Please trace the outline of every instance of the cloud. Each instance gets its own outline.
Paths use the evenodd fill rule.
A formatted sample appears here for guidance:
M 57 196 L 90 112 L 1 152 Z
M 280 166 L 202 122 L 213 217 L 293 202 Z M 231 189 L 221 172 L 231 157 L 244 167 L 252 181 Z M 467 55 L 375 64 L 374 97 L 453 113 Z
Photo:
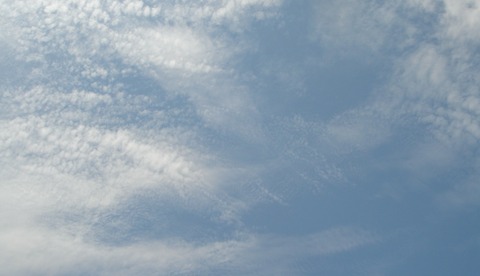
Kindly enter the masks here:
M 479 127 L 476 119 L 477 115 L 476 107 L 479 97 L 474 88 L 477 84 L 475 71 L 467 68 L 475 68 L 475 54 L 468 54 L 472 59 L 466 59 L 465 57 L 457 58 L 454 53 L 458 50 L 449 47 L 450 41 L 446 40 L 445 44 L 435 45 L 422 45 L 406 59 L 402 63 L 393 83 L 401 89 L 395 89 L 397 95 L 401 95 L 403 106 L 399 107 L 406 112 L 412 112 L 418 115 L 420 120 L 428 124 L 440 139 L 453 143 L 471 143 L 479 137 Z
M 191 140 L 195 133 L 179 125 L 170 126 L 169 118 L 175 118 L 170 112 L 178 112 L 174 110 L 163 109 L 161 113 L 148 108 L 148 98 L 141 96 L 130 96 L 122 93 L 100 94 L 83 91 L 62 92 L 46 87 L 36 87 L 31 90 L 5 94 L 3 103 L 9 107 L 2 111 L 1 154 L 3 167 L 1 171 L 4 187 L 3 194 L 24 196 L 25 200 L 16 203 L 35 213 L 40 210 L 47 212 L 61 211 L 66 212 L 82 209 L 88 212 L 95 210 L 109 210 L 120 205 L 134 195 L 146 193 L 150 190 L 160 191 L 164 194 L 178 198 L 180 206 L 198 196 L 200 207 L 206 199 L 199 199 L 214 192 L 222 174 L 209 166 L 211 157 L 195 146 Z M 143 129 L 137 122 L 142 119 L 147 124 L 154 120 L 156 129 Z M 138 117 L 132 123 L 127 119 L 119 120 L 118 116 L 128 116 Z
M 254 243 L 245 251 L 243 256 L 235 262 L 233 262 L 236 274 L 252 273 L 256 275 L 268 275 L 272 273 L 287 274 L 310 273 L 314 272 L 307 269 L 298 264 L 304 260 L 310 258 L 314 258 L 318 261 L 325 257 L 350 252 L 365 246 L 370 246 L 380 241 L 380 239 L 377 235 L 364 230 L 347 227 L 327 229 L 327 230 L 299 237 L 286 236 L 276 236 L 270 235 L 253 237 Z
M 3 122 L 10 132 L 23 138 L 15 141 L 7 139 L 3 146 L 9 154 L 19 156 L 33 170 L 73 174 L 97 175 L 108 179 L 114 175 L 119 179 L 135 165 L 139 176 L 144 173 L 143 179 L 154 179 L 164 173 L 175 175 L 183 180 L 184 169 L 197 161 L 182 160 L 180 151 L 190 151 L 189 147 L 177 142 L 180 136 L 189 137 L 195 132 L 186 130 L 196 119 L 180 114 L 188 122 L 184 129 L 180 126 L 162 128 L 161 134 L 133 125 L 134 121 L 161 126 L 171 123 L 164 118 L 178 115 L 166 115 L 167 110 L 155 110 L 158 106 L 141 110 L 156 99 L 131 95 L 127 88 L 122 86 L 126 79 L 140 72 L 146 73 L 157 82 L 158 94 L 169 93 L 171 100 L 185 96 L 195 105 L 197 114 L 209 124 L 253 137 L 259 132 L 253 117 L 256 112 L 245 89 L 234 80 L 232 74 L 225 73 L 223 51 L 228 56 L 227 42 L 213 38 L 212 29 L 220 24 L 224 25 L 250 15 L 244 11 L 279 6 L 279 1 L 206 1 L 201 5 L 186 3 L 147 4 L 141 1 L 127 2 L 109 1 L 105 3 L 74 1 L 58 3 L 54 1 L 42 1 L 31 5 L 24 2 L 6 3 L 1 7 L 8 19 L 4 26 L 11 42 L 19 45 L 15 53 L 19 61 L 33 68 L 26 75 L 32 88 L 13 88 L 3 94 L 5 111 L 2 116 L 12 120 Z M 44 88 L 39 82 L 48 83 Z M 162 181 L 171 181 L 162 177 Z
M 460 154 L 476 148 L 480 137 L 478 79 L 478 8 L 475 2 L 413 0 L 384 3 L 347 1 L 307 3 L 312 9 L 306 34 L 295 36 L 307 44 L 305 53 L 294 47 L 277 50 L 283 54 L 292 49 L 300 53 L 286 57 L 277 54 L 266 57 L 280 59 L 261 65 L 260 75 L 247 63 L 263 54 L 251 40 L 268 40 L 261 31 L 285 29 L 303 34 L 303 27 L 288 26 L 288 7 L 278 0 L 118 1 L 45 0 L 33 2 L 9 1 L 0 4 L 0 46 L 7 48 L 0 55 L 0 180 L 0 216 L 5 223 L 0 229 L 2 273 L 86 274 L 231 273 L 256 274 L 295 273 L 301 260 L 350 252 L 381 240 L 371 231 L 353 227 L 315 229 L 299 237 L 258 234 L 242 219 L 260 203 L 285 206 L 304 191 L 319 193 L 342 183 L 361 184 L 372 180 L 365 190 L 382 190 L 383 171 L 407 172 L 407 179 L 432 180 L 436 172 L 453 165 Z M 319 89 L 319 81 L 306 78 L 310 70 L 339 69 L 331 65 L 347 59 L 346 66 L 361 64 L 351 70 L 378 70 L 379 79 L 372 87 L 348 86 L 360 99 L 352 107 L 334 106 L 329 118 L 319 118 L 316 104 L 324 93 L 335 93 L 337 89 Z M 458 185 L 447 184 L 440 199 L 453 202 L 474 202 L 478 199 L 476 183 L 462 176 Z M 284 102 L 291 112 L 279 115 L 268 104 L 287 94 L 275 93 L 285 86 L 290 94 Z M 308 114 L 294 100 L 296 96 L 312 103 L 312 114 Z M 338 83 L 354 81 L 350 76 L 340 75 Z M 375 175 L 361 180 L 355 172 L 365 169 L 362 175 Z M 265 53 L 278 46 L 268 41 Z M 273 75 L 280 84 L 267 84 Z
M 231 261 L 235 254 L 249 246 L 248 242 L 232 241 L 215 243 L 204 246 L 194 246 L 180 242 L 172 241 L 158 241 L 147 243 L 137 243 L 132 245 L 120 247 L 109 247 L 83 241 L 80 237 L 46 229 L 30 228 L 23 226 L 19 228 L 2 229 L 0 239 L 5 246 L 1 251 L 2 261 L 2 269 L 3 273 L 22 274 L 37 273 L 55 275 L 74 274 L 88 274 L 109 275 L 113 273 L 120 275 L 130 275 L 135 274 L 154 275 L 160 273 L 172 273 L 189 274 L 204 271 L 207 266 L 220 266 Z
M 56 79 L 57 84 L 67 86 L 73 83 L 85 84 L 85 80 L 89 80 L 93 88 L 107 90 L 112 81 L 131 72 L 139 71 L 148 74 L 160 83 L 164 92 L 175 95 L 183 94 L 196 106 L 198 114 L 208 123 L 216 127 L 228 127 L 232 125 L 252 125 L 252 117 L 255 112 L 248 94 L 242 86 L 235 79 L 235 74 L 227 66 L 232 55 L 243 50 L 246 44 L 238 43 L 223 26 L 229 26 L 240 30 L 250 22 L 264 18 L 261 14 L 272 14 L 281 1 L 204 1 L 200 3 L 169 2 L 160 4 L 148 4 L 141 1 L 127 2 L 107 1 L 101 5 L 97 2 L 85 3 L 74 0 L 60 3 L 49 1 L 38 2 L 34 5 L 17 2 L 2 6 L 11 22 L 19 22 L 17 26 L 8 25 L 4 26 L 17 36 L 10 38 L 19 44 L 17 55 L 26 62 L 40 63 L 43 79 Z M 253 136 L 248 132 L 259 132 L 246 129 L 230 128 L 247 136 Z M 119 71 L 119 61 L 127 66 Z M 18 18 L 29 18 L 20 23 Z M 10 8 L 16 12 L 10 13 L 6 11 Z M 218 116 L 219 111 L 228 116 Z M 225 90 L 229 92 L 217 93 Z M 249 126 L 254 129 L 258 126 Z
M 473 29 L 479 25 L 475 16 L 479 9 L 475 2 L 435 1 L 397 1 L 386 3 L 341 1 L 333 4 L 321 1 L 311 5 L 315 7 L 314 20 L 311 26 L 313 40 L 323 51 L 316 60 L 321 63 L 329 64 L 341 59 L 350 59 L 367 64 L 379 64 L 384 72 L 370 91 L 359 90 L 354 92 L 365 95 L 365 101 L 349 110 L 339 112 L 331 119 L 321 124 L 321 131 L 309 127 L 307 133 L 318 136 L 319 144 L 331 146 L 324 147 L 322 153 L 328 164 L 335 164 L 345 179 L 350 179 L 354 182 L 361 182 L 352 170 L 369 171 L 371 175 L 378 175 L 381 170 L 393 171 L 382 166 L 368 168 L 363 165 L 375 163 L 367 157 L 374 154 L 376 159 L 385 158 L 399 167 L 404 168 L 414 183 L 432 182 L 432 175 L 464 173 L 461 168 L 451 166 L 459 163 L 458 156 L 477 149 L 480 127 L 478 117 L 478 70 L 479 62 L 477 33 Z M 364 160 L 364 164 L 351 163 L 357 159 Z M 462 163 L 465 168 L 473 168 L 468 162 Z M 425 155 L 414 153 L 423 150 L 418 148 L 425 148 Z M 457 187 L 455 183 L 448 183 L 450 188 Z M 391 147 L 392 141 L 397 141 L 395 148 Z M 434 153 L 441 148 L 442 154 Z M 347 168 L 353 164 L 357 169 Z
M 21 225 L 20 227 L 3 228 L 0 234 L 0 239 L 5 246 L 1 252 L 3 272 L 16 274 L 45 273 L 53 275 L 94 273 L 101 275 L 114 273 L 121 275 L 141 274 L 152 275 L 161 273 L 177 273 L 181 274 L 226 272 L 235 274 L 252 273 L 263 275 L 273 271 L 286 273 L 296 271 L 295 263 L 305 257 L 318 257 L 344 253 L 378 242 L 379 238 L 375 235 L 360 229 L 347 228 L 334 228 L 304 237 L 292 237 L 243 235 L 235 240 L 211 243 L 204 245 L 194 245 L 176 240 L 159 240 L 147 243 L 141 242 L 125 246 L 106 246 L 82 239 L 82 237 L 68 232 Z
M 233 237 L 238 226 L 238 213 L 247 207 L 242 200 L 225 193 L 224 187 L 235 177 L 236 169 L 225 165 L 209 148 L 202 135 L 214 129 L 257 140 L 260 131 L 255 121 L 256 111 L 246 87 L 237 81 L 235 72 L 228 68 L 230 57 L 243 48 L 230 38 L 231 32 L 240 33 L 250 22 L 272 16 L 280 1 L 204 1 L 200 4 L 175 1 L 159 4 L 136 1 L 72 1 L 58 2 L 45 0 L 31 4 L 24 1 L 1 3 L 1 40 L 11 51 L 1 59 L 3 72 L 5 62 L 11 62 L 23 72 L 20 80 L 1 88 L 0 170 L 2 202 L 2 220 L 6 223 L 0 230 L 0 239 L 8 244 L 1 250 L 3 273 L 23 274 L 34 273 L 59 274 L 86 273 L 155 274 L 160 271 L 190 273 L 218 266 L 234 257 L 248 243 Z M 174 228 L 197 229 L 195 223 L 181 217 L 198 217 L 205 225 L 199 228 L 212 232 L 213 238 L 200 244 L 190 240 L 188 231 L 182 232 Z M 129 208 L 147 208 L 141 213 L 149 223 L 146 227 L 160 236 L 150 236 L 134 225 Z M 217 228 L 225 230 L 226 239 L 216 238 Z M 109 242 L 104 236 L 124 235 Z M 144 207 L 138 202 L 150 202 Z M 161 207 L 151 202 L 163 202 Z M 2 72 L 2 79 L 9 75 Z
M 475 15 L 478 9 L 474 2 L 462 3 L 451 1 L 436 3 L 429 1 L 410 1 L 406 3 L 394 2 L 388 4 L 380 4 L 373 1 L 360 4 L 347 1 L 336 4 L 318 3 L 316 7 L 318 11 L 316 17 L 319 21 L 315 23 L 316 33 L 319 38 L 319 44 L 324 47 L 334 47 L 340 43 L 353 52 L 362 45 L 374 50 L 378 58 L 384 58 L 393 72 L 388 81 L 381 86 L 375 87 L 367 109 L 379 111 L 379 115 L 393 122 L 401 116 L 415 116 L 418 121 L 429 125 L 439 138 L 453 142 L 457 139 L 473 142 L 478 136 L 477 112 L 476 108 L 479 94 L 474 90 L 478 85 L 478 55 L 475 51 L 478 40 L 473 28 L 478 25 Z M 398 59 L 391 59 L 393 53 L 399 53 Z M 361 107 L 353 113 L 365 113 Z M 342 41 L 327 40 L 329 36 Z M 397 41 L 411 41 L 406 44 Z M 424 23 L 420 17 L 427 19 Z M 367 43 L 378 43 L 375 46 Z M 443 7 L 445 12 L 439 12 Z
M 445 29 L 444 33 L 448 38 L 456 41 L 456 43 L 478 43 L 480 37 L 476 31 L 475 31 L 480 23 L 478 16 L 480 12 L 480 9 L 476 1 L 467 1 L 461 2 L 449 0 L 444 0 L 445 10 L 445 14 L 442 22 Z

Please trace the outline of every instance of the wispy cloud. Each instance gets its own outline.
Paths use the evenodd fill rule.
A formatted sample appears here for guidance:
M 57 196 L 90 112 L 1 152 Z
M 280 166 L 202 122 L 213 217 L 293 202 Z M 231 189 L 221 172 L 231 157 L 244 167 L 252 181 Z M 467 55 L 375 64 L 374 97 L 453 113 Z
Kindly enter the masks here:
M 21 81 L 2 90 L 1 150 L 2 210 L 10 209 L 9 213 L 2 212 L 2 219 L 6 224 L 0 231 L 6 246 L 2 249 L 4 273 L 26 273 L 37 272 L 51 274 L 96 272 L 110 274 L 117 265 L 129 256 L 137 256 L 117 271 L 124 274 L 180 271 L 191 272 L 201 268 L 203 262 L 215 265 L 235 244 L 236 240 L 199 246 L 183 242 L 168 244 L 160 241 L 149 245 L 134 244 L 129 246 L 111 248 L 101 242 L 87 241 L 100 239 L 103 228 L 108 227 L 104 218 L 124 208 L 134 198 L 156 193 L 156 200 L 169 199 L 168 209 L 199 215 L 209 209 L 207 223 L 228 225 L 241 204 L 221 193 L 222 179 L 229 168 L 221 164 L 197 138 L 203 124 L 235 130 L 234 126 L 255 112 L 247 92 L 234 79 L 234 74 L 227 71 L 225 58 L 237 51 L 230 41 L 212 36 L 227 24 L 238 30 L 249 21 L 268 17 L 268 9 L 279 4 L 274 1 L 205 1 L 201 5 L 181 2 L 149 5 L 141 1 L 127 2 L 40 1 L 32 4 L 20 1 L 2 4 L 2 40 L 11 47 L 15 62 L 26 71 Z M 152 82 L 155 92 L 131 91 L 127 80 L 143 74 Z M 174 231 L 175 223 L 166 221 L 168 227 L 161 231 Z M 128 224 L 127 217 L 115 222 Z M 248 126 L 239 132 L 250 132 Z M 148 211 L 145 215 L 159 215 Z M 147 262 L 138 267 L 130 266 Z
M 396 162 L 396 166 L 406 169 L 417 183 L 427 181 L 424 177 L 441 167 L 453 174 L 469 174 L 450 168 L 460 157 L 470 151 L 476 151 L 479 136 L 478 101 L 480 96 L 478 92 L 478 34 L 473 29 L 478 26 L 478 5 L 474 2 L 438 1 L 397 1 L 386 3 L 370 1 L 361 4 L 350 1 L 342 1 L 334 3 L 315 2 L 315 20 L 311 27 L 313 40 L 326 51 L 318 60 L 328 63 L 332 55 L 346 56 L 364 63 L 380 62 L 388 71 L 371 91 L 355 91 L 367 98 L 361 105 L 340 113 L 322 124 L 321 139 L 331 146 L 322 152 L 324 156 L 369 156 L 363 153 L 389 148 L 392 141 L 403 141 L 396 148 L 408 148 Z M 349 170 L 336 159 L 344 177 L 348 180 Z M 423 148 L 424 155 L 413 153 Z M 460 189 L 472 189 L 472 183 Z M 450 183 L 450 188 L 457 189 L 457 184 Z M 472 164 L 463 163 L 465 167 L 472 168 Z M 433 152 L 442 148 L 442 154 Z M 413 135 L 417 140 L 410 140 Z
M 282 0 L 118 1 L 43 0 L 33 2 L 8 0 L 0 5 L 0 46 L 8 50 L 0 52 L 0 219 L 5 222 L 0 228 L 0 271 L 7 274 L 106 274 L 211 273 L 279 274 L 298 273 L 298 260 L 352 252 L 382 240 L 366 228 L 325 226 L 302 235 L 286 236 L 256 233 L 244 220 L 244 215 L 261 203 L 286 206 L 301 192 L 320 193 L 340 183 L 363 184 L 358 175 L 366 176 L 370 190 L 385 190 L 378 179 L 385 170 L 404 171 L 414 183 L 434 179 L 434 173 L 453 166 L 463 153 L 477 150 L 480 135 L 479 54 L 479 8 L 477 2 L 414 0 L 388 2 L 323 1 L 306 3 L 306 20 L 290 20 L 284 13 L 290 12 Z M 310 70 L 328 71 L 332 64 L 347 60 L 379 73 L 372 86 L 351 86 L 352 106 L 334 109 L 325 119 L 314 109 L 326 107 L 336 92 L 318 88 L 320 82 L 330 82 L 329 76 L 318 80 Z M 455 185 L 446 184 L 435 198 L 452 203 L 475 203 L 480 198 L 474 172 L 466 170 Z M 264 53 L 253 43 L 271 30 L 302 33 L 295 37 L 306 43 L 305 52 L 266 41 Z M 272 49 L 282 53 L 262 58 L 276 58 L 252 69 L 247 62 Z M 290 113 L 275 112 L 268 104 L 282 98 Z M 475 171 L 478 157 L 471 155 L 461 165 Z M 312 101 L 312 117 L 295 100 Z M 336 83 L 348 83 L 354 77 L 339 75 Z M 284 57 L 291 50 L 297 54 Z

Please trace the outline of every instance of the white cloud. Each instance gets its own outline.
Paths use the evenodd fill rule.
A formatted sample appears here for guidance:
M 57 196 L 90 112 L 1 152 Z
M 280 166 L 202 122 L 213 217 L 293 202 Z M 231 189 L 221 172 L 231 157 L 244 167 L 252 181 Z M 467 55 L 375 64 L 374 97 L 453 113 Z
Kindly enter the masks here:
M 48 274 L 90 273 L 111 274 L 156 274 L 160 272 L 192 272 L 220 265 L 237 255 L 250 242 L 234 239 L 197 245 L 189 243 L 179 232 L 177 241 L 157 240 L 147 245 L 140 234 L 130 245 L 110 247 L 100 240 L 102 230 L 109 232 L 102 219 L 128 208 L 131 200 L 155 194 L 156 200 L 169 202 L 167 208 L 203 215 L 208 212 L 207 223 L 225 226 L 237 225 L 238 213 L 250 204 L 225 193 L 224 188 L 231 183 L 237 170 L 224 164 L 210 153 L 199 137 L 200 130 L 215 128 L 251 139 L 258 139 L 260 130 L 255 121 L 256 109 L 251 101 L 248 89 L 235 79 L 236 73 L 229 68 L 230 58 L 245 47 L 233 41 L 229 36 L 232 31 L 240 33 L 251 22 L 272 16 L 280 1 L 261 0 L 184 2 L 176 1 L 149 4 L 143 1 L 43 1 L 31 3 L 25 1 L 3 2 L 0 6 L 0 38 L 11 50 L 7 62 L 13 61 L 24 69 L 22 83 L 12 83 L 0 92 L 0 148 L 1 210 L 0 215 L 4 223 L 0 230 L 0 240 L 6 245 L 0 250 L 2 273 L 15 274 L 43 273 Z M 131 91 L 126 80 L 140 76 L 152 81 L 155 90 L 150 93 Z M 186 98 L 189 102 L 180 106 L 174 102 Z M 127 218 L 121 218 L 118 223 L 129 223 Z
M 215 266 L 222 262 L 241 242 L 220 242 L 202 246 L 193 245 L 183 241 L 180 233 L 178 242 L 156 241 L 152 244 L 142 244 L 142 236 L 140 242 L 112 248 L 95 239 L 101 234 L 94 227 L 100 217 L 107 216 L 126 206 L 131 198 L 140 197 L 155 193 L 157 201 L 170 200 L 169 208 L 201 213 L 208 209 L 212 212 L 211 216 L 222 224 L 235 219 L 236 203 L 225 198 L 218 190 L 222 177 L 221 167 L 192 141 L 193 131 L 182 129 L 182 125 L 164 126 L 164 121 L 174 115 L 156 116 L 155 110 L 149 109 L 143 96 L 128 96 L 120 94 L 99 94 L 85 91 L 59 92 L 52 88 L 36 87 L 28 91 L 18 91 L 4 96 L 3 104 L 12 107 L 2 111 L 0 139 L 1 211 L 0 215 L 4 223 L 0 230 L 0 238 L 5 245 L 0 252 L 2 256 L 2 273 L 22 274 L 41 273 L 59 275 L 79 272 L 89 274 L 94 270 L 101 274 L 121 273 L 155 274 L 159 272 L 183 271 L 189 273 L 205 267 L 205 263 Z M 126 123 L 115 124 L 116 108 L 121 108 L 131 116 L 149 112 L 159 129 L 143 129 L 139 126 Z
M 251 23 L 274 17 L 282 1 L 273 0 L 187 1 L 62 1 L 45 0 L 36 2 L 8 1 L 0 5 L 0 43 L 10 50 L 0 53 L 1 70 L 12 61 L 22 70 L 22 83 L 7 83 L 0 93 L 0 216 L 5 223 L 0 229 L 0 262 L 3 274 L 43 273 L 47 274 L 90 273 L 143 274 L 208 272 L 209 268 L 242 269 L 252 272 L 268 263 L 270 267 L 282 262 L 279 271 L 288 271 L 296 256 L 317 256 L 346 252 L 377 241 L 376 236 L 367 231 L 350 228 L 334 229 L 302 237 L 242 235 L 241 214 L 260 201 L 271 201 L 283 204 L 291 191 L 312 184 L 318 188 L 327 183 L 345 181 L 344 161 L 354 153 L 369 151 L 389 140 L 397 123 L 407 117 L 407 123 L 424 124 L 443 143 L 475 145 L 480 137 L 478 79 L 478 8 L 476 2 L 462 3 L 444 0 L 445 12 L 437 16 L 440 4 L 428 0 L 387 3 L 346 1 L 315 3 L 314 39 L 330 53 L 357 57 L 367 53 L 386 58 L 394 70 L 385 87 L 375 87 L 379 92 L 364 105 L 336 116 L 328 122 L 312 122 L 298 118 L 266 127 L 247 84 L 243 83 L 235 69 L 237 55 L 251 47 L 242 38 Z M 230 227 L 228 238 L 195 244 L 184 241 L 179 233 L 177 241 L 158 240 L 147 243 L 142 235 L 127 245 L 108 245 L 100 240 L 98 227 L 108 232 L 100 219 L 130 207 L 132 198 L 143 198 L 152 193 L 160 200 L 169 199 L 170 208 L 208 216 L 205 222 Z M 258 164 L 241 166 L 239 160 L 223 160 L 209 151 L 210 137 L 198 137 L 210 131 L 230 137 L 253 153 L 263 146 L 268 147 Z M 449 197 L 453 201 L 476 201 L 478 192 L 475 184 L 458 185 Z M 140 92 L 128 86 L 128 78 L 152 81 L 154 89 Z M 428 166 L 433 160 L 414 154 L 406 166 Z M 450 155 L 433 155 L 429 157 L 448 167 Z M 418 15 L 431 15 L 432 22 L 417 24 Z M 264 183 L 274 173 L 281 183 Z M 0 80 L 9 78 L 8 73 L 0 72 Z M 120 218 L 118 224 L 127 223 L 128 218 Z M 408 11 L 415 11 L 411 17 L 404 17 Z M 397 58 L 392 58 L 389 51 L 394 51 Z M 181 107 L 175 102 L 186 100 Z M 424 40 L 417 39 L 428 32 Z
M 33 208 L 38 209 L 53 207 L 57 210 L 72 208 L 103 208 L 115 206 L 131 196 L 147 189 L 160 190 L 167 194 L 188 200 L 200 189 L 207 194 L 214 191 L 217 182 L 215 169 L 206 167 L 211 158 L 205 153 L 194 148 L 194 143 L 189 141 L 193 133 L 179 126 L 170 127 L 162 126 L 169 115 L 158 114 L 153 110 L 143 110 L 147 104 L 143 101 L 128 103 L 129 97 L 114 94 L 104 95 L 83 91 L 74 91 L 70 93 L 61 93 L 52 89 L 37 87 L 32 90 L 24 92 L 20 91 L 4 98 L 4 103 L 12 108 L 4 110 L 3 116 L 0 148 L 3 167 L 1 171 L 6 188 L 3 192 L 7 194 L 15 194 L 7 187 L 29 191 L 25 196 L 34 196 L 38 202 Z M 156 131 L 130 126 L 126 124 L 116 125 L 116 108 L 121 108 L 131 116 L 141 116 L 150 113 L 150 120 L 156 120 L 156 126 L 160 128 Z
M 241 29 L 252 20 L 258 20 L 255 11 L 266 12 L 272 11 L 282 2 L 269 0 L 235 1 L 171 2 L 148 5 L 142 1 L 126 2 L 108 1 L 102 4 L 97 1 L 85 3 L 81 1 L 72 0 L 65 2 L 43 1 L 32 4 L 20 1 L 3 5 L 3 12 L 11 22 L 18 22 L 18 26 L 4 25 L 9 31 L 17 34 L 14 39 L 20 44 L 18 55 L 24 60 L 44 63 L 42 70 L 46 78 L 57 77 L 58 70 L 63 73 L 60 81 L 67 85 L 72 82 L 82 82 L 82 78 L 107 81 L 120 75 L 114 63 L 119 59 L 136 69 L 149 73 L 158 80 L 168 93 L 185 93 L 198 108 L 198 113 L 204 117 L 207 122 L 225 127 L 233 124 L 242 116 L 250 117 L 252 106 L 249 97 L 241 86 L 234 79 L 235 75 L 226 66 L 229 57 L 244 46 L 230 39 L 223 26 L 233 26 L 237 29 Z M 222 121 L 214 120 L 218 114 L 208 115 L 219 106 L 226 107 L 222 112 L 229 115 L 223 117 Z M 211 94 L 216 90 L 229 90 L 220 96 Z M 198 78 L 209 83 L 198 88 Z M 15 10 L 12 14 L 7 10 Z
M 252 273 L 256 275 L 268 274 L 274 271 L 283 273 L 296 271 L 295 262 L 304 257 L 319 257 L 348 252 L 380 241 L 379 236 L 360 229 L 348 228 L 335 228 L 303 237 L 289 237 L 254 235 L 242 235 L 234 240 L 214 242 L 204 245 L 194 245 L 176 240 L 159 240 L 147 243 L 141 242 L 124 246 L 107 246 L 83 239 L 79 236 L 67 232 L 23 225 L 17 225 L 0 231 L 0 240 L 4 246 L 0 252 L 2 268 L 2 272 L 12 274 L 24 274 L 37 273 L 53 275 L 74 274 L 89 274 L 94 273 L 100 275 L 129 275 L 136 274 L 151 275 L 175 273 L 187 274 L 198 273 L 211 273 L 217 271 L 226 271 L 230 274 Z
M 340 43 L 349 50 L 356 51 L 357 46 L 373 49 L 380 58 L 390 61 L 394 73 L 383 87 L 376 87 L 376 96 L 371 98 L 370 104 L 367 108 L 386 120 L 388 125 L 402 117 L 408 116 L 428 125 L 438 138 L 449 143 L 474 143 L 480 133 L 476 107 L 480 96 L 477 91 L 479 76 L 478 72 L 479 56 L 477 52 L 478 38 L 475 28 L 480 26 L 476 15 L 479 9 L 476 2 L 446 1 L 441 2 L 423 1 L 393 2 L 389 4 L 380 4 L 372 1 L 360 4 L 349 1 L 342 1 L 336 4 L 317 3 L 318 10 L 316 28 L 322 46 L 335 48 Z M 359 115 L 366 112 L 363 107 L 351 112 Z M 361 136 L 346 135 L 358 143 Z M 392 52 L 401 55 L 392 60 Z M 342 40 L 339 42 L 329 40 L 328 37 Z M 339 129 L 332 121 L 332 130 Z M 348 131 L 352 132 L 354 128 L 348 127 Z M 365 135 L 369 131 L 359 131 Z
M 249 246 L 249 241 L 231 241 L 214 243 L 203 246 L 195 246 L 177 241 L 158 241 L 147 243 L 141 243 L 120 247 L 111 247 L 90 243 L 77 236 L 48 229 L 43 229 L 36 226 L 32 228 L 22 226 L 18 228 L 3 229 L 0 233 L 0 240 L 4 245 L 0 253 L 2 269 L 2 273 L 21 275 L 36 273 L 54 275 L 76 274 L 119 275 L 130 275 L 134 274 L 151 275 L 177 273 L 190 274 L 205 270 L 208 266 L 221 266 L 233 259 L 238 252 Z
M 116 41 L 113 46 L 127 61 L 133 65 L 143 67 L 154 67 L 157 71 L 173 70 L 177 70 L 186 75 L 194 73 L 206 73 L 220 71 L 222 68 L 216 68 L 218 62 L 214 61 L 217 49 L 222 47 L 214 46 L 215 42 L 207 36 L 199 34 L 188 28 L 178 27 L 152 27 L 148 28 L 131 29 L 127 30 L 125 34 L 115 34 L 113 40 Z
M 320 259 L 324 256 L 329 256 L 353 251 L 359 248 L 379 242 L 382 239 L 377 235 L 361 229 L 346 227 L 328 229 L 312 234 L 299 237 L 289 237 L 269 235 L 254 237 L 254 243 L 237 262 L 233 264 L 238 265 L 237 272 L 244 274 L 266 275 L 277 274 L 295 274 L 302 273 L 296 263 L 305 258 L 313 258 Z
M 16 54 L 20 61 L 39 63 L 29 75 L 32 84 L 45 81 L 56 89 L 36 87 L 25 92 L 14 90 L 3 93 L 5 110 L 11 111 L 3 113 L 6 139 L 2 146 L 8 156 L 16 156 L 25 168 L 33 171 L 102 178 L 129 179 L 128 174 L 140 177 L 142 182 L 199 182 L 199 178 L 187 176 L 204 169 L 194 168 L 200 156 L 182 144 L 190 132 L 180 127 L 173 129 L 162 129 L 159 134 L 125 125 L 125 121 L 115 116 L 145 116 L 151 120 L 165 120 L 161 112 L 139 110 L 152 99 L 122 97 L 113 81 L 125 75 L 114 63 L 119 58 L 132 67 L 150 73 L 168 93 L 186 95 L 197 107 L 197 112 L 208 123 L 252 136 L 249 132 L 258 132 L 251 117 L 255 112 L 247 91 L 232 79 L 233 75 L 222 73 L 225 56 L 231 51 L 224 41 L 214 39 L 210 32 L 219 24 L 238 24 L 249 16 L 249 11 L 258 8 L 263 10 L 278 6 L 280 1 L 205 1 L 201 4 L 178 2 L 148 5 L 142 1 L 118 2 L 80 1 L 72 0 L 63 2 L 39 1 L 32 4 L 21 1 L 4 3 L 1 9 L 6 19 L 2 21 L 7 33 L 15 33 L 8 38 L 19 45 Z M 90 91 L 83 91 L 81 87 L 86 83 Z M 130 100 L 143 102 L 136 105 L 131 105 Z M 10 139 L 12 133 L 20 135 L 14 140 Z M 109 112 L 114 116 L 104 115 Z
M 435 45 L 426 44 L 421 46 L 400 64 L 399 69 L 393 78 L 393 84 L 398 88 L 392 89 L 393 93 L 400 97 L 401 106 L 397 106 L 396 112 L 414 113 L 420 121 L 429 125 L 438 138 L 448 143 L 460 144 L 465 143 L 474 143 L 480 137 L 477 106 L 480 96 L 475 90 L 478 84 L 475 68 L 475 56 L 468 54 L 472 59 L 458 58 L 453 53 L 457 50 L 450 48 L 450 41 L 446 41 L 445 44 Z
M 456 41 L 456 44 L 461 43 L 479 43 L 480 36 L 476 30 L 480 24 L 480 4 L 477 0 L 462 1 L 444 0 L 445 12 L 442 22 L 445 29 L 445 34 L 448 38 Z
M 412 178 L 430 181 L 436 172 L 455 173 L 451 166 L 464 151 L 475 151 L 480 137 L 479 105 L 480 97 L 478 90 L 480 77 L 478 72 L 480 61 L 478 52 L 479 38 L 476 29 L 480 28 L 478 1 L 414 1 L 375 2 L 342 1 L 330 3 L 322 1 L 315 3 L 315 21 L 313 27 L 313 35 L 321 49 L 325 49 L 325 57 L 319 62 L 331 61 L 331 56 L 360 60 L 366 63 L 379 61 L 387 68 L 384 81 L 372 89 L 363 105 L 337 115 L 323 126 L 317 135 L 332 147 L 324 150 L 325 156 L 335 152 L 345 159 L 385 148 L 390 149 L 389 143 L 395 139 L 412 141 L 410 145 L 398 145 L 403 153 L 399 154 L 403 161 L 395 165 L 406 169 Z M 470 201 L 476 201 L 476 187 L 471 184 L 451 184 L 455 200 L 469 192 L 457 192 L 468 190 L 472 194 Z M 338 167 L 342 170 L 345 164 L 339 162 Z M 348 174 L 344 169 L 343 173 L 348 179 Z M 425 146 L 424 150 L 417 149 Z M 414 142 L 411 137 L 416 137 Z

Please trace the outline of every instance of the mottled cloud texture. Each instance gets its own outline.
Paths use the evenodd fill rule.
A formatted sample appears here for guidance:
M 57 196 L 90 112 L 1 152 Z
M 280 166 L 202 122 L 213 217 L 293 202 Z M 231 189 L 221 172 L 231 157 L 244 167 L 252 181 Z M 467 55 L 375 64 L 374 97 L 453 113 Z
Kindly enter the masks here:
M 480 206 L 479 166 L 480 112 L 480 2 L 475 0 L 337 1 L 237 0 L 165 1 L 65 0 L 0 1 L 0 218 L 0 275 L 178 275 L 399 275 L 424 273 L 438 275 L 475 275 L 480 249 L 479 225 L 474 218 Z

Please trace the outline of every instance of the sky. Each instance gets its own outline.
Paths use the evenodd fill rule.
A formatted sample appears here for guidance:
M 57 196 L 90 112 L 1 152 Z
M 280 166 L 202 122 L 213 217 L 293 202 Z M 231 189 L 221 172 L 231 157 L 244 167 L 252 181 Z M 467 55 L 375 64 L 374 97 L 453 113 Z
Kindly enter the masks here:
M 480 253 L 480 1 L 476 0 L 300 0 L 88 0 L 0 0 L 0 274 L 5 275 L 478 275 Z

